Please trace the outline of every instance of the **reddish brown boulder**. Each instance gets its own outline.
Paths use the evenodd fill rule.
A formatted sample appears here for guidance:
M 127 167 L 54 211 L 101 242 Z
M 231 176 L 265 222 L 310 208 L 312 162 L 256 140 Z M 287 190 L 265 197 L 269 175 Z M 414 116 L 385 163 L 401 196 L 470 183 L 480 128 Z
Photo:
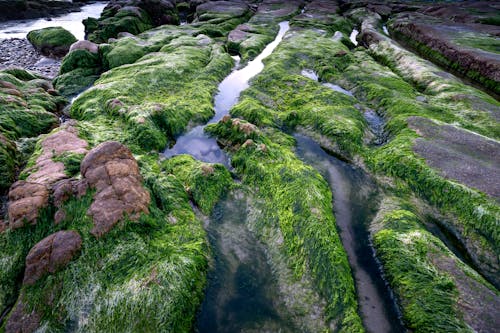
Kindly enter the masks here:
M 34 310 L 29 313 L 22 298 L 22 295 L 12 311 L 8 320 L 5 326 L 5 333 L 29 333 L 34 332 L 39 328 L 41 319 L 41 315 Z
M 90 151 L 81 163 L 81 172 L 87 181 L 89 186 L 96 189 L 96 193 L 92 204 L 87 213 L 93 217 L 94 227 L 91 232 L 95 237 L 100 237 L 108 232 L 120 221 L 127 215 L 132 220 L 138 219 L 141 213 L 148 213 L 148 207 L 150 203 L 150 197 L 149 192 L 144 189 L 142 185 L 142 180 L 137 163 L 129 149 L 120 143 L 111 141 L 101 144 Z
M 62 125 L 62 129 L 48 136 L 42 143 L 42 153 L 36 162 L 37 171 L 31 174 L 27 180 L 30 181 L 45 184 L 48 186 L 62 179 L 67 178 L 64 165 L 62 162 L 55 162 L 52 158 L 65 153 L 86 154 L 88 145 L 86 141 L 77 137 L 77 129 L 70 124 Z
M 21 180 L 12 185 L 9 192 L 9 204 L 8 208 L 9 226 L 14 229 L 24 226 L 26 223 L 35 224 L 39 214 L 39 210 L 44 207 L 47 206 L 49 197 L 49 191 L 45 185 L 36 183 L 23 181 Z
M 67 265 L 81 248 L 82 240 L 80 235 L 75 231 L 60 231 L 45 238 L 39 242 L 31 249 L 26 258 L 26 266 L 23 283 L 27 285 L 32 285 L 42 277 L 49 273 L 54 273 L 59 269 Z

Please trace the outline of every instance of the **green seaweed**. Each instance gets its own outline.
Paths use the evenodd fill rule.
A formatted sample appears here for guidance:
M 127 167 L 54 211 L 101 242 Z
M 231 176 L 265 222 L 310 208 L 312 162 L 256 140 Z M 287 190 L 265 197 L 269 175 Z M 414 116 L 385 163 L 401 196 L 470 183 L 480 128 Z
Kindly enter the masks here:
M 327 320 L 337 322 L 337 331 L 350 332 L 362 332 L 363 328 L 357 312 L 357 304 L 354 285 L 346 255 L 336 230 L 335 219 L 332 213 L 332 197 L 327 184 L 319 173 L 299 160 L 293 153 L 294 140 L 281 132 L 269 128 L 262 132 L 256 129 L 250 131 L 251 125 L 242 120 L 235 119 L 208 126 L 207 131 L 218 138 L 232 153 L 232 164 L 245 183 L 259 188 L 255 194 L 262 202 L 262 210 L 258 229 L 263 230 L 267 228 L 279 229 L 283 236 L 283 244 L 281 250 L 286 254 L 291 269 L 299 280 L 306 274 L 311 274 L 320 294 L 327 300 L 326 314 Z

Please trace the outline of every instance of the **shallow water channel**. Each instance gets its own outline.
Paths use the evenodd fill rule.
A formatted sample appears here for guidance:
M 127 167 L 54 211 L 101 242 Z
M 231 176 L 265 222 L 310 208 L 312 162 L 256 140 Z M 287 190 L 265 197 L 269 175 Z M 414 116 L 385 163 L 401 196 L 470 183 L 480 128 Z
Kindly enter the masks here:
M 0 39 L 11 38 L 26 38 L 27 33 L 32 30 L 50 27 L 61 26 L 72 33 L 78 40 L 84 40 L 84 26 L 81 20 L 91 17 L 99 17 L 107 2 L 100 1 L 98 2 L 82 6 L 79 11 L 56 16 L 49 19 L 45 18 L 21 20 L 13 20 L 0 23 Z
M 216 123 L 222 119 L 238 101 L 241 92 L 249 87 L 249 80 L 253 77 L 261 72 L 264 68 L 263 59 L 271 54 L 281 41 L 284 35 L 289 29 L 289 23 L 285 21 L 279 24 L 280 28 L 275 40 L 266 46 L 262 53 L 243 68 L 235 70 L 224 79 L 218 87 L 219 91 L 214 100 L 215 116 L 205 125 L 200 125 L 195 127 L 187 133 L 177 138 L 176 142 L 174 146 L 165 150 L 164 155 L 166 158 L 181 154 L 189 154 L 201 161 L 213 163 L 221 163 L 229 167 L 230 165 L 229 158 L 219 146 L 216 140 L 204 133 L 204 128 L 209 124 Z
M 391 292 L 383 278 L 372 248 L 369 237 L 368 224 L 376 212 L 379 203 L 376 184 L 360 169 L 352 166 L 328 154 L 314 140 L 299 134 L 294 135 L 297 144 L 296 153 L 304 162 L 314 167 L 327 181 L 331 187 L 334 199 L 334 212 L 341 239 L 348 256 L 349 262 L 354 275 L 362 319 L 368 332 L 377 333 L 404 332 L 396 305 Z
M 208 285 L 205 293 L 205 297 L 198 315 L 195 332 L 199 333 L 242 332 L 299 332 L 293 326 L 288 317 L 285 306 L 281 300 L 279 290 L 266 256 L 265 247 L 247 227 L 247 205 L 244 196 L 240 193 L 232 193 L 217 205 L 206 227 L 214 258 L 213 266 L 208 276 Z

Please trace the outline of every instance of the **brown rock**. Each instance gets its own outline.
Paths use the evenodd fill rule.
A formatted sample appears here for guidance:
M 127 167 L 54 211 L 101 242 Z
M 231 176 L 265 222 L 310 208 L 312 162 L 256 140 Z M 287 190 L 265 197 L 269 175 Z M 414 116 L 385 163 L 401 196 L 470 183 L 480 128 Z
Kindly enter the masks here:
M 11 83 L 7 81 L 0 80 L 0 87 L 10 89 L 16 89 L 17 91 L 18 87 L 17 86 L 12 83 Z
M 98 45 L 90 41 L 86 40 L 81 40 L 74 43 L 70 46 L 69 52 L 71 52 L 75 50 L 85 50 L 91 53 L 97 54 L 98 52 Z
M 108 232 L 120 221 L 127 215 L 130 219 L 134 220 L 138 219 L 141 213 L 148 213 L 148 207 L 150 203 L 150 194 L 142 187 L 142 178 L 136 161 L 128 148 L 120 143 L 111 141 L 101 144 L 90 151 L 81 163 L 81 172 L 90 186 L 96 189 L 96 193 L 92 204 L 87 213 L 93 217 L 94 227 L 91 232 L 95 237 L 100 237 Z
M 203 164 L 201 167 L 202 172 L 204 176 L 206 176 L 214 174 L 215 170 L 213 166 L 209 164 Z
M 80 235 L 75 231 L 60 231 L 45 238 L 39 242 L 31 249 L 26 258 L 26 266 L 23 283 L 26 285 L 32 285 L 42 277 L 49 273 L 54 273 L 59 269 L 67 265 L 81 248 L 82 240 Z
M 22 296 L 13 309 L 5 326 L 5 333 L 29 333 L 33 332 L 39 328 L 41 319 L 41 315 L 34 310 L 30 313 L 29 313 Z
M 39 212 L 40 209 L 48 205 L 49 192 L 46 186 L 41 184 L 23 181 L 21 180 L 12 185 L 9 191 L 9 200 L 10 202 L 8 208 L 9 226 L 14 229 L 19 228 L 25 225 L 25 223 L 36 224 Z
M 42 143 L 42 153 L 38 158 L 36 162 L 37 171 L 29 176 L 26 180 L 43 184 L 49 186 L 58 181 L 67 177 L 64 171 L 65 170 L 63 162 L 54 162 L 53 157 L 66 153 L 86 154 L 88 145 L 86 141 L 77 137 L 77 129 L 70 124 L 66 125 L 60 130 L 48 136 Z

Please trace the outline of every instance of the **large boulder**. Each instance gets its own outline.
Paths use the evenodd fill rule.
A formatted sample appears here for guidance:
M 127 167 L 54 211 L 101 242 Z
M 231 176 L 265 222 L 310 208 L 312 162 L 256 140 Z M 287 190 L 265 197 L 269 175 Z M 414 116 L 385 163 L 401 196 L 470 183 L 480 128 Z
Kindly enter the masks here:
M 36 224 L 39 214 L 40 209 L 48 205 L 49 193 L 48 189 L 45 185 L 21 180 L 13 184 L 10 189 L 8 197 L 9 197 L 8 215 L 9 219 L 9 227 L 13 229 L 23 227 L 26 223 L 31 224 Z
M 96 191 L 93 202 L 87 213 L 93 218 L 94 223 L 94 227 L 91 232 L 95 237 L 101 237 L 111 230 L 117 223 L 123 219 L 125 214 L 130 220 L 137 220 L 141 213 L 149 213 L 148 207 L 150 203 L 150 194 L 142 185 L 142 178 L 139 172 L 138 164 L 129 149 L 119 142 L 110 141 L 101 144 L 90 151 L 81 163 L 81 173 L 86 179 L 90 187 L 95 188 Z
M 26 285 L 31 285 L 47 274 L 54 273 L 58 270 L 66 266 L 78 252 L 81 248 L 82 242 L 81 236 L 75 231 L 59 231 L 43 239 L 39 242 L 31 249 L 26 258 L 26 267 L 23 282 Z
M 65 29 L 61 27 L 50 27 L 31 31 L 27 34 L 27 38 L 30 42 L 38 51 L 47 56 L 61 57 L 68 53 L 71 45 L 77 41 L 74 35 Z

